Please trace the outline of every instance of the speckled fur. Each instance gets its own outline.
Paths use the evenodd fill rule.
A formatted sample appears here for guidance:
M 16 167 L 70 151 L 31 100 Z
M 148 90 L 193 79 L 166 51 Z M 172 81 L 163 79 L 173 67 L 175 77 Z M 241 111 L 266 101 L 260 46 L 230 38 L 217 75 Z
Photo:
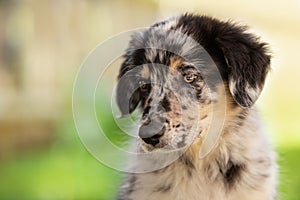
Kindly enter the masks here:
M 156 131 L 165 130 L 156 145 L 147 144 L 141 140 L 141 151 L 151 151 L 162 148 L 173 149 L 187 147 L 186 151 L 178 160 L 166 167 L 156 171 L 140 174 L 127 174 L 122 184 L 117 200 L 241 200 L 275 200 L 277 196 L 276 187 L 277 172 L 276 157 L 267 139 L 257 111 L 253 105 L 260 93 L 264 83 L 265 76 L 269 67 L 269 57 L 265 51 L 264 43 L 260 43 L 254 47 L 249 44 L 249 50 L 242 50 L 249 53 L 254 49 L 260 58 L 256 61 L 254 57 L 250 59 L 253 65 L 251 74 L 255 72 L 255 67 L 266 68 L 257 70 L 260 77 L 253 83 L 255 74 L 251 75 L 250 79 L 239 71 L 239 60 L 234 61 L 229 48 L 219 45 L 228 43 L 228 34 L 225 42 L 221 41 L 221 37 L 215 36 L 217 42 L 212 44 L 201 41 L 195 36 L 198 42 L 202 44 L 211 55 L 221 72 L 223 81 L 214 83 L 215 87 L 209 89 L 201 76 L 201 71 L 191 71 L 195 74 L 199 73 L 199 79 L 189 85 L 184 82 L 182 78 L 188 67 L 192 66 L 196 63 L 188 63 L 183 59 L 175 55 L 162 50 L 152 49 L 136 52 L 133 46 L 137 43 L 152 43 L 154 46 L 157 40 L 152 38 L 150 33 L 139 33 L 134 37 L 120 72 L 119 79 L 128 73 L 135 76 L 134 80 L 145 80 L 148 85 L 141 92 L 139 88 L 132 96 L 127 94 L 125 88 L 129 88 L 135 85 L 131 80 L 125 78 L 118 87 L 117 92 L 118 103 L 123 115 L 130 114 L 139 104 L 143 112 L 141 125 L 149 124 L 151 120 L 158 119 L 164 129 L 160 128 Z M 188 32 L 189 25 L 184 25 L 186 19 L 203 21 L 209 25 L 210 29 L 214 29 L 213 25 L 227 27 L 232 26 L 234 31 L 240 31 L 240 33 L 233 33 L 241 37 L 243 30 L 228 22 L 224 23 L 208 17 L 189 15 L 184 15 L 153 25 L 149 31 L 166 31 L 176 29 L 191 34 L 198 31 L 192 24 Z M 203 145 L 203 141 L 207 136 L 210 123 L 213 114 L 212 109 L 213 105 L 217 108 L 226 110 L 224 126 L 215 146 L 207 156 L 200 158 L 199 153 Z M 215 98 L 214 93 L 220 93 L 219 86 L 224 86 L 225 102 Z M 200 123 L 196 130 L 192 133 L 187 132 L 195 121 Z M 121 103 L 127 98 L 129 102 L 129 109 Z M 158 63 L 169 67 L 157 67 L 152 63 Z M 181 43 L 181 38 L 176 38 L 177 43 Z M 217 34 L 217 30 L 208 34 Z M 167 43 L 164 39 L 158 43 Z M 208 45 L 216 45 L 216 49 Z M 138 70 L 137 65 L 143 65 Z M 190 52 L 183 49 L 182 52 Z M 181 48 L 188 48 L 188 45 Z M 148 34 L 147 39 L 144 34 Z M 217 117 L 219 113 L 214 113 Z M 226 68 L 235 68 L 230 70 Z

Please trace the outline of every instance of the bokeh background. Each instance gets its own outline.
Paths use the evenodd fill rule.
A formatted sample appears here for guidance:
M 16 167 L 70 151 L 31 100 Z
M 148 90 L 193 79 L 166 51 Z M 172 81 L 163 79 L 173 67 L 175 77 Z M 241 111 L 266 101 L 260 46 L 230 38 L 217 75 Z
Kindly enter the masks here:
M 88 54 L 95 46 L 109 37 L 124 31 L 147 26 L 158 20 L 187 11 L 209 15 L 223 19 L 230 19 L 250 25 L 251 29 L 269 43 L 273 52 L 272 69 L 261 97 L 257 104 L 264 120 L 271 139 L 279 155 L 278 160 L 280 167 L 280 198 L 286 200 L 300 200 L 300 109 L 298 105 L 300 101 L 299 83 L 300 73 L 299 63 L 300 49 L 300 0 L 275 1 L 271 0 L 254 0 L 250 1 L 232 0 L 225 1 L 213 0 L 190 0 L 186 1 L 176 0 L 73 0 L 0 0 L 0 194 L 0 199 L 96 199 L 105 200 L 114 198 L 121 177 L 120 173 L 101 164 L 88 153 L 81 143 L 76 131 L 72 116 L 72 87 L 79 67 Z M 99 111 L 104 117 L 104 123 L 108 128 L 116 125 L 109 119 L 110 109 L 104 108 Z

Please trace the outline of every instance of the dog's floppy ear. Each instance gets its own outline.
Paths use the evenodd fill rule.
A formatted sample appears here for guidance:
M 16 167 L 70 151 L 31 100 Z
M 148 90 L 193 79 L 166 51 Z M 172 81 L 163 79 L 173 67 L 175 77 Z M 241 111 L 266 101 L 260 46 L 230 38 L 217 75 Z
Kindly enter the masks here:
M 120 110 L 123 117 L 128 115 L 134 111 L 138 105 L 141 99 L 141 95 L 139 89 L 138 83 L 136 82 L 137 80 L 136 74 L 134 69 L 135 65 L 133 64 L 132 55 L 130 52 L 127 52 L 125 56 L 125 60 L 122 64 L 120 70 L 120 74 L 119 72 L 117 87 L 116 92 L 116 96 L 117 104 Z
M 218 36 L 216 40 L 223 53 L 228 66 L 228 82 L 230 91 L 234 99 L 240 106 L 244 107 L 248 107 L 252 106 L 257 99 L 260 94 L 264 84 L 266 76 L 270 68 L 270 55 L 268 55 L 267 44 L 259 41 L 259 38 L 252 34 L 245 32 L 247 27 L 243 27 L 230 23 L 226 23 Z
M 121 112 L 122 117 L 124 117 L 128 115 L 134 111 L 138 105 L 140 101 L 140 93 L 138 89 L 133 85 L 136 85 L 132 83 L 132 80 L 130 80 L 130 76 L 126 76 L 126 77 L 120 79 L 117 86 L 117 95 L 116 93 L 117 99 L 117 104 Z

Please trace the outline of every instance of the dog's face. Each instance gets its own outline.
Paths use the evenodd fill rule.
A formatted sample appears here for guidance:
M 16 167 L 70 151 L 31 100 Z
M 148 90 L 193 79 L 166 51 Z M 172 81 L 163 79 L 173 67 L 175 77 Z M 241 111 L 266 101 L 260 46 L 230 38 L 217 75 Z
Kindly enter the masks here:
M 265 44 L 259 42 L 257 38 L 250 34 L 246 33 L 244 27 L 240 27 L 231 23 L 223 22 L 208 17 L 189 15 L 184 15 L 154 25 L 148 29 L 133 36 L 121 67 L 117 89 L 117 102 L 123 115 L 128 115 L 139 106 L 142 111 L 142 116 L 139 131 L 139 135 L 146 150 L 152 150 L 158 148 L 176 149 L 186 147 L 194 142 L 208 130 L 213 113 L 212 108 L 213 104 L 225 104 L 227 110 L 242 107 L 246 109 L 252 106 L 261 92 L 266 75 L 269 70 L 270 57 L 266 52 Z M 217 98 L 218 89 L 220 85 L 225 86 L 225 91 L 230 91 L 228 95 L 235 101 L 226 102 Z M 203 52 L 202 46 L 207 51 L 217 67 L 221 79 L 214 79 L 216 72 Z M 195 45 L 190 43 L 189 37 L 193 38 L 200 47 L 200 51 L 195 50 Z
M 126 87 L 137 87 L 130 100 L 131 109 L 134 109 L 140 102 L 142 109 L 142 117 L 139 130 L 139 136 L 142 138 L 144 146 L 149 150 L 153 149 L 154 147 L 171 149 L 184 147 L 192 141 L 200 132 L 200 127 L 196 128 L 201 118 L 204 122 L 210 117 L 208 111 L 211 103 L 211 99 L 209 89 L 202 78 L 200 73 L 192 63 L 188 63 L 184 61 L 179 57 L 175 55 L 169 57 L 169 65 L 167 66 L 160 64 L 145 64 L 126 74 L 131 80 L 127 83 Z

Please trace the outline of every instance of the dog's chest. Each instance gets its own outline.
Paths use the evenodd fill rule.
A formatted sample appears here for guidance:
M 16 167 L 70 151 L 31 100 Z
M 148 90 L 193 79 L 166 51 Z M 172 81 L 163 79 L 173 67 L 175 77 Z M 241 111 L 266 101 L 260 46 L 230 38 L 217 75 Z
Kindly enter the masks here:
M 186 199 L 193 200 L 222 199 L 222 195 L 225 193 L 216 179 L 215 182 L 210 182 L 203 176 L 201 176 L 201 172 L 194 169 L 188 169 L 187 167 L 183 167 L 179 165 L 175 165 L 164 170 L 157 172 L 139 175 L 135 176 L 135 180 L 133 184 L 132 191 L 130 195 L 130 199 L 136 199 L 151 200 L 155 199 L 166 200 L 181 200 Z M 216 188 L 216 184 L 220 186 Z
M 128 200 L 152 200 L 156 199 L 163 200 L 241 200 L 239 199 L 252 200 L 254 199 L 259 200 L 266 200 L 271 198 L 259 191 L 252 190 L 246 187 L 239 187 L 229 191 L 222 183 L 223 179 L 221 177 L 217 178 L 213 182 L 205 178 L 199 174 L 194 174 L 190 175 L 182 169 L 177 169 L 182 171 L 176 171 L 176 176 L 174 173 L 168 172 L 145 174 L 136 177 L 134 185 L 131 189 L 131 193 L 127 196 Z
M 247 200 L 268 200 L 272 199 L 269 190 L 265 188 L 268 184 L 269 180 L 264 173 L 270 167 L 260 162 L 258 165 L 253 168 L 250 167 L 254 165 L 249 163 L 247 168 L 244 166 L 239 166 L 230 161 L 225 164 L 220 163 L 219 159 L 215 159 L 203 160 L 199 163 L 193 163 L 187 158 L 182 157 L 182 158 L 166 168 L 158 171 L 144 174 L 129 175 L 125 190 L 122 200 L 155 200 L 153 199 L 165 200 L 238 200 L 242 199 Z M 252 171 L 255 169 L 262 169 L 257 171 Z

